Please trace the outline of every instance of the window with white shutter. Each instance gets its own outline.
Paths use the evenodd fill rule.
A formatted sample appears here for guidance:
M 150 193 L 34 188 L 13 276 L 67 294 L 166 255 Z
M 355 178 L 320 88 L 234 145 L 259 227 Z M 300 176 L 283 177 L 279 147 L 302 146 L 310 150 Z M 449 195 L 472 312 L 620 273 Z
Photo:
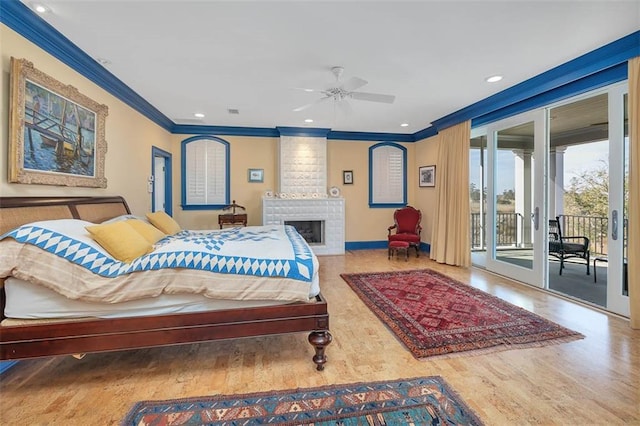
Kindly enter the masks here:
M 389 207 L 400 207 L 406 205 L 407 194 L 406 185 L 406 148 L 400 145 L 389 143 L 379 143 L 369 148 L 369 179 L 370 183 L 369 194 L 369 206 L 382 208 Z
M 219 209 L 229 204 L 230 193 L 229 170 L 229 143 L 220 138 L 209 136 L 195 136 L 182 141 L 182 206 L 184 210 L 213 209 Z

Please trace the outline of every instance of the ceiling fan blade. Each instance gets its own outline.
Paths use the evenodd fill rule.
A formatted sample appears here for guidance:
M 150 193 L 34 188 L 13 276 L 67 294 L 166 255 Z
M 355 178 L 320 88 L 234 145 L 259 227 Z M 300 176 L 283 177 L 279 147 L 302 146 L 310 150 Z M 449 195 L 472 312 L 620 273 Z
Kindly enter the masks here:
M 299 112 L 309 108 L 326 100 L 332 98 L 332 96 L 326 96 L 322 98 L 321 98 L 316 101 L 312 103 L 301 106 L 294 109 L 292 110 L 295 112 Z
M 342 84 L 341 88 L 347 91 L 352 91 L 364 86 L 365 85 L 369 83 L 367 81 L 357 77 L 352 77 Z
M 372 93 L 360 92 L 351 92 L 350 94 L 351 98 L 358 100 L 370 101 L 374 102 L 389 103 L 389 104 L 393 103 L 395 99 L 395 95 L 389 95 Z

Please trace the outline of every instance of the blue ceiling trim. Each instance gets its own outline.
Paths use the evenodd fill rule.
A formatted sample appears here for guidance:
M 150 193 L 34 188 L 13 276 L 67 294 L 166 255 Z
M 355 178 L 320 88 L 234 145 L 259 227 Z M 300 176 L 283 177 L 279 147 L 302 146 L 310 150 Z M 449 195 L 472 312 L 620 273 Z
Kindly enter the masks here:
M 172 121 L 83 51 L 25 5 L 17 0 L 0 0 L 0 21 L 96 84 L 111 94 L 115 96 L 165 129 L 170 130 L 173 125 Z
M 176 134 L 181 134 L 208 135 L 212 134 L 216 135 L 233 136 L 273 137 L 279 137 L 280 133 L 274 128 L 245 127 L 225 126 L 195 125 L 187 125 L 175 124 L 171 129 L 171 133 Z
M 424 129 L 420 131 L 413 134 L 414 140 L 417 141 L 434 136 L 438 134 L 438 132 L 435 126 L 431 126 L 429 127 Z
M 476 118 L 517 103 L 529 98 L 554 89 L 585 77 L 589 75 L 622 63 L 632 58 L 640 55 L 640 30 L 545 72 L 505 90 L 437 120 L 432 123 L 439 131 L 443 129 L 470 119 Z
M 327 139 L 365 141 L 413 142 L 436 135 L 438 131 L 470 119 L 475 123 L 481 123 L 494 112 L 520 104 L 527 99 L 535 97 L 605 69 L 617 66 L 636 56 L 640 56 L 640 30 L 496 94 L 434 121 L 431 126 L 412 134 L 378 133 L 335 131 L 328 131 Z M 275 128 L 265 128 L 179 125 L 175 123 L 98 63 L 19 0 L 0 0 L 0 21 L 18 33 L 113 95 L 171 133 L 184 134 L 210 134 L 265 137 L 278 137 L 281 133 Z
M 338 140 L 368 141 L 402 142 L 416 142 L 412 134 L 385 133 L 365 132 L 335 131 L 332 131 L 327 135 L 327 139 Z
M 330 132 L 330 128 L 315 128 L 293 127 L 288 127 L 278 126 L 276 128 L 281 136 L 296 136 L 319 137 L 327 137 L 328 133 Z
M 626 63 L 622 63 L 608 69 L 573 82 L 545 93 L 543 93 L 523 101 L 473 119 L 472 122 L 472 127 L 476 127 L 518 114 L 527 111 L 538 108 L 600 88 L 626 80 L 628 73 L 628 67 Z

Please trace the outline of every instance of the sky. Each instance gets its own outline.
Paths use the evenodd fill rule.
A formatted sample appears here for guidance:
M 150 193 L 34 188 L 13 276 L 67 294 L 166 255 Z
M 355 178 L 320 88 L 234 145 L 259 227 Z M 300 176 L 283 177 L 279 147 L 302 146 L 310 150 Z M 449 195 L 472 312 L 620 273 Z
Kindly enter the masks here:
M 564 175 L 565 189 L 570 183 L 572 178 L 578 176 L 585 171 L 601 167 L 603 163 L 608 165 L 609 145 L 609 141 L 603 141 L 569 147 L 564 154 L 564 165 L 565 163 Z M 515 189 L 514 168 L 514 154 L 510 151 L 499 151 L 498 158 L 499 180 L 497 184 L 497 193 L 500 194 L 505 190 L 510 189 Z M 470 182 L 475 184 L 479 188 L 481 183 L 479 172 L 480 152 L 477 148 L 470 150 Z

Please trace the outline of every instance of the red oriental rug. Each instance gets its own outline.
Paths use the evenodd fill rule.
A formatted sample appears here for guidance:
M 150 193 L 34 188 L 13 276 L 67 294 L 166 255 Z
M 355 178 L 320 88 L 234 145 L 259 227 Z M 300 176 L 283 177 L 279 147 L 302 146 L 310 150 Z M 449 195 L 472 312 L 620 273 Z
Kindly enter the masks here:
M 489 294 L 429 269 L 418 270 L 372 273 L 346 274 L 341 275 L 363 301 L 396 335 L 416 358 L 450 355 L 459 353 L 474 354 L 518 348 L 542 346 L 580 339 L 584 336 Z

